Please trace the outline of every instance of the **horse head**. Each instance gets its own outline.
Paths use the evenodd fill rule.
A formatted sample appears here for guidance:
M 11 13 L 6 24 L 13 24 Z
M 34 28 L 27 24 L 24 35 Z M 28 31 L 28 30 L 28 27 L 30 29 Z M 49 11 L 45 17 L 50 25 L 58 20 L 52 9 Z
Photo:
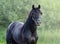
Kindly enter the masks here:
M 30 13 L 30 15 L 32 18 L 32 19 L 37 26 L 41 25 L 40 24 L 40 15 L 42 15 L 42 13 L 40 9 L 41 8 L 39 4 L 38 7 L 34 7 L 34 5 L 32 5 L 32 9 Z

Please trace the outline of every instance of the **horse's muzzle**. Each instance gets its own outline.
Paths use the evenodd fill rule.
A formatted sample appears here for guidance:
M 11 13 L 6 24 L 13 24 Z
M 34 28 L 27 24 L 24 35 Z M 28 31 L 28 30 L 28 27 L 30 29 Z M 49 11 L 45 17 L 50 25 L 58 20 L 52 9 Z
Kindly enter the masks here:
M 35 37 L 32 37 L 31 40 L 31 42 L 35 43 Z
M 41 24 L 40 20 L 38 20 L 35 22 L 37 26 L 40 26 L 40 22 Z

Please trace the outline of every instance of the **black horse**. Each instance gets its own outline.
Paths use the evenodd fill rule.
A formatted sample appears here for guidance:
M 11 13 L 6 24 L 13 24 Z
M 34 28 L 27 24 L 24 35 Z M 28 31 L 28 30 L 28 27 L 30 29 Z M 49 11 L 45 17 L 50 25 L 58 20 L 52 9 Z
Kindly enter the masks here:
M 40 10 L 40 5 L 37 5 L 39 6 L 35 8 L 33 4 L 32 6 L 32 9 L 26 22 L 24 23 L 18 22 L 14 22 L 9 25 L 8 28 L 6 36 L 6 43 L 9 44 L 37 44 L 37 42 L 38 38 L 36 28 L 37 30 L 37 26 L 41 25 L 39 24 L 40 22 L 39 17 L 40 19 L 40 15 L 42 15 L 42 12 Z

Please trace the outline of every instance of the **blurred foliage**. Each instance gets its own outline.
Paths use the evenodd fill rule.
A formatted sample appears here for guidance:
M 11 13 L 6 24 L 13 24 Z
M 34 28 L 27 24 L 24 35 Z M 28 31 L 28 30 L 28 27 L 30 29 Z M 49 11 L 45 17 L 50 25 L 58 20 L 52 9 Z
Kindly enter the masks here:
M 36 1 L 38 0 L 30 0 L 32 1 L 28 0 L 0 0 L 0 25 L 4 25 L 3 26 L 7 25 L 12 22 L 15 21 L 20 21 L 25 22 L 28 15 L 31 9 L 31 6 L 34 4 L 36 6 L 40 4 L 41 6 L 41 10 L 43 14 L 41 18 L 42 20 L 41 19 L 42 24 L 41 25 L 41 30 L 44 26 L 44 30 L 46 28 L 47 29 L 51 28 L 50 29 L 52 28 L 57 29 L 55 28 L 59 28 L 60 24 L 60 18 L 59 20 L 60 16 L 59 14 L 60 14 L 59 10 L 60 8 L 59 4 L 59 0 L 58 1 L 58 2 L 55 0 L 53 3 L 53 0 L 51 0 L 49 3 L 49 0 L 43 0 L 45 1 L 40 0 Z

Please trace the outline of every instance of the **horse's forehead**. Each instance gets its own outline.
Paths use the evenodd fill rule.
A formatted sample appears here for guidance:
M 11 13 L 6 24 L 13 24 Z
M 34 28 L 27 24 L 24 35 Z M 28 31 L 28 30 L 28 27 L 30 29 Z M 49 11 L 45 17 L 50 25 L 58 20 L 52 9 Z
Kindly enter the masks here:
M 34 9 L 33 8 L 32 13 L 37 13 L 41 11 L 38 9 Z

